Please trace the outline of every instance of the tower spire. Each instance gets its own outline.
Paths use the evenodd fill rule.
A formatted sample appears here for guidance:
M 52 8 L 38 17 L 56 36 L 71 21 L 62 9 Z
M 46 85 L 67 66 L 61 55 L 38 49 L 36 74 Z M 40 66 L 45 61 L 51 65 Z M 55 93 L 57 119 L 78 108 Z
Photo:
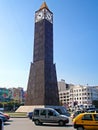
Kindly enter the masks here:
M 49 11 L 49 9 L 45 1 L 44 1 L 40 8 L 40 10 L 44 8 L 48 9 Z

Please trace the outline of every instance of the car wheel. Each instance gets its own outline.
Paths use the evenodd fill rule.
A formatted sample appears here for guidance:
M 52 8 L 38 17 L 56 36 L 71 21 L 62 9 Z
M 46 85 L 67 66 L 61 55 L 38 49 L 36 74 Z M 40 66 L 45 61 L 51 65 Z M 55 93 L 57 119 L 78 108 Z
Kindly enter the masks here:
M 40 121 L 39 120 L 35 120 L 34 122 L 36 125 L 40 125 Z
M 79 130 L 83 130 L 85 129 L 81 126 L 80 126 L 76 129 Z
M 59 125 L 62 126 L 64 125 L 64 123 L 61 119 L 61 121 L 59 121 Z

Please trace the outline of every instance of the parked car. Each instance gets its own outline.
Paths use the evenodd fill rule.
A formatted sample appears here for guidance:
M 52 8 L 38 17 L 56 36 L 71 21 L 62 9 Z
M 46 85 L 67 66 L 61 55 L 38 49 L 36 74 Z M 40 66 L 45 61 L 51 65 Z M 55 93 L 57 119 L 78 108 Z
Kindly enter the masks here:
M 10 119 L 10 115 L 6 113 L 4 113 L 0 111 L 0 115 L 4 115 L 8 120 Z
M 73 119 L 73 124 L 75 129 L 80 130 L 98 130 L 98 113 L 82 113 L 80 114 Z
M 1 118 L 3 122 L 4 122 L 8 121 L 7 117 L 3 115 L 0 114 L 0 120 Z
M 3 130 L 4 126 L 2 119 L 0 117 L 0 130 Z
M 72 120 L 78 115 L 81 113 L 82 113 L 86 112 L 82 110 L 76 110 L 78 111 L 74 111 L 71 115 Z
M 32 119 L 33 112 L 28 112 L 27 115 L 28 118 L 31 119 Z
M 52 108 L 56 110 L 59 114 L 63 115 L 70 116 L 70 114 L 64 106 L 56 106 L 46 105 L 45 108 Z
M 93 109 L 95 110 L 89 110 L 86 112 L 91 113 L 98 113 L 98 109 Z
M 36 108 L 36 110 L 35 108 L 33 112 L 32 121 L 37 125 L 41 125 L 43 123 L 58 123 L 60 126 L 65 125 L 67 124 L 65 123 L 69 123 L 69 118 L 68 117 L 64 115 L 60 115 L 57 111 L 51 108 Z

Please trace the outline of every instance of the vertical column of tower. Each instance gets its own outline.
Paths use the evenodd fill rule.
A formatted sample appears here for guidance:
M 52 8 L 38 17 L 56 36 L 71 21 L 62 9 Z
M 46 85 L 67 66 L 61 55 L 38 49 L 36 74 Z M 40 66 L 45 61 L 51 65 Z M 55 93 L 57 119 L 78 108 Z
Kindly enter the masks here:
M 44 2 L 38 11 L 35 12 L 35 24 L 34 41 L 34 48 L 33 63 L 31 63 L 31 65 L 29 77 L 27 89 L 27 92 L 26 105 L 59 105 L 59 98 L 58 91 L 57 80 L 55 64 L 53 64 L 53 14 L 48 8 L 48 7 L 45 2 Z

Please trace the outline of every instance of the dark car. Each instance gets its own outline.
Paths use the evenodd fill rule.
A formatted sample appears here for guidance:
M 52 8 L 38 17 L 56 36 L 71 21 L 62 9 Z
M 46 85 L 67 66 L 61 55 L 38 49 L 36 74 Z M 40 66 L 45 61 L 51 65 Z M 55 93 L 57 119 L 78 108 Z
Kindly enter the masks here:
M 98 113 L 98 109 L 95 109 L 91 110 L 86 111 L 89 113 Z
M 3 130 L 4 126 L 2 119 L 0 117 L 0 130 Z
M 0 115 L 6 116 L 5 117 L 9 120 L 10 119 L 10 115 L 6 113 L 4 113 L 0 111 Z
M 33 112 L 28 112 L 27 115 L 28 118 L 31 119 L 32 119 Z
M 3 122 L 4 122 L 8 121 L 7 117 L 3 115 L 0 114 L 0 120 L 1 118 Z
M 82 110 L 78 110 L 74 112 L 71 114 L 72 121 L 77 115 L 79 115 L 81 113 L 82 113 L 86 112 Z

